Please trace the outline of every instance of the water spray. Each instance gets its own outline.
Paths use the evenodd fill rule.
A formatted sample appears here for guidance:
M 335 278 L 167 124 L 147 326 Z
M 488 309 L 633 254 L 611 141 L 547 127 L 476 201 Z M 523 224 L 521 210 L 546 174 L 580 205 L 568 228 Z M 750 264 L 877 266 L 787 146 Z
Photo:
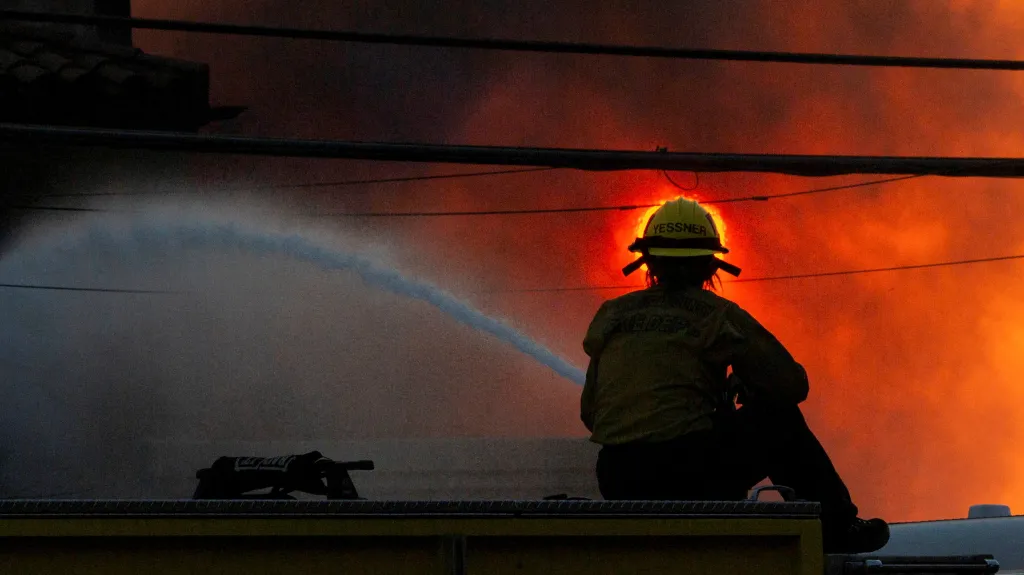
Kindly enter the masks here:
M 183 223 L 177 222 L 143 221 L 131 223 L 125 230 L 109 225 L 94 225 L 83 235 L 62 238 L 60 250 L 67 250 L 69 244 L 79 247 L 91 243 L 106 244 L 122 248 L 132 246 L 166 248 L 170 246 L 189 249 L 232 248 L 250 250 L 257 253 L 282 255 L 314 265 L 322 269 L 352 271 L 368 284 L 386 291 L 428 303 L 463 324 L 498 338 L 552 370 L 559 375 L 580 385 L 584 383 L 584 372 L 539 343 L 506 323 L 485 314 L 436 286 L 424 281 L 412 279 L 395 270 L 364 256 L 320 243 L 301 233 L 280 233 L 257 230 L 232 222 Z

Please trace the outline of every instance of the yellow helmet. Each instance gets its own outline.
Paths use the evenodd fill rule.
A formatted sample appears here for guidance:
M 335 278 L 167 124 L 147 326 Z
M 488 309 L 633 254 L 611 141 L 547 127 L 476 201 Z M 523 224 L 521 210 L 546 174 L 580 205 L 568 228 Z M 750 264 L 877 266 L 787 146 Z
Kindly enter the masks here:
M 680 197 L 666 202 L 655 211 L 646 224 L 642 238 L 638 238 L 627 248 L 632 252 L 639 252 L 642 256 L 623 269 L 623 274 L 628 275 L 644 264 L 647 257 L 687 257 L 706 256 L 730 252 L 722 245 L 720 233 L 711 214 L 696 201 Z M 718 268 L 738 277 L 740 269 L 716 258 Z

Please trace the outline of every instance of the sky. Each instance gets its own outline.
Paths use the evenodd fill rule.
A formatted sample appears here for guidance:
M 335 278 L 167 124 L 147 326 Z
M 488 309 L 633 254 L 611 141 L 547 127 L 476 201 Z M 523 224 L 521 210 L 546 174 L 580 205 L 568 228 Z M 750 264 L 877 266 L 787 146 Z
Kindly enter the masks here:
M 237 121 L 209 129 L 216 133 L 358 140 L 717 152 L 983 156 L 1020 156 L 1024 141 L 1019 129 L 1024 78 L 1011 72 L 917 70 L 660 60 L 427 49 L 135 31 L 135 44 L 149 52 L 210 63 L 212 101 L 250 107 Z M 1024 509 L 1024 460 L 1019 455 L 1024 392 L 1016 376 L 1024 367 L 1024 296 L 1016 288 L 1022 264 L 1005 262 L 912 271 L 758 283 L 725 284 L 722 292 L 767 325 L 809 370 L 812 394 L 803 408 L 865 513 L 901 520 L 965 516 L 969 504 L 991 502 Z M 134 0 L 133 15 L 366 31 L 713 48 L 987 58 L 1023 58 L 1024 8 L 1014 2 L 846 1 L 739 1 L 558 3 L 527 1 L 390 2 Z M 636 281 L 619 273 L 642 210 L 570 214 L 441 218 L 323 218 L 317 224 L 383 247 L 395 265 L 507 320 L 581 366 L 586 362 L 579 342 L 600 301 L 622 291 L 515 292 L 535 288 L 622 285 Z M 1024 229 L 1012 219 L 1024 206 L 1019 182 L 932 177 L 775 201 L 722 204 L 731 260 L 750 278 L 1024 254 Z M 651 203 L 681 193 L 657 172 L 587 173 L 559 170 L 530 174 L 358 187 L 275 190 L 272 198 L 293 208 L 323 212 L 523 209 Z M 341 161 L 235 158 L 190 159 L 168 185 L 200 189 L 449 173 L 473 167 Z M 450 426 L 450 432 L 517 434 L 527 427 L 555 435 L 582 435 L 574 392 L 534 392 L 553 380 L 547 373 L 524 372 L 523 377 L 501 377 L 501 392 L 545 405 L 536 422 Z M 691 197 L 709 199 L 792 192 L 874 178 L 854 176 L 816 179 L 752 174 L 701 174 Z M 283 296 L 301 291 L 263 259 Z M 445 374 L 444 354 L 430 353 L 431 368 Z M 469 385 L 469 370 L 457 369 L 452 386 Z M 443 432 L 444 425 L 424 423 L 414 431 Z M 306 299 L 286 302 L 317 316 Z M 674 181 L 690 184 L 694 174 L 673 173 Z

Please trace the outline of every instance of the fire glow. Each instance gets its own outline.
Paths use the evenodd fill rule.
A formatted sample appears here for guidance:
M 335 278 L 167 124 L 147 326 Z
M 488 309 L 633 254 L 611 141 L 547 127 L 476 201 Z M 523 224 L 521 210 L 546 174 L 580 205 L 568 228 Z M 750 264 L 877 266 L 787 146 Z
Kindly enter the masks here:
M 436 140 L 491 144 L 642 150 L 666 145 L 674 150 L 795 154 L 1019 156 L 1024 144 L 1020 125 L 1024 79 L 1012 73 L 622 60 L 474 55 L 457 61 L 443 52 L 397 52 L 382 65 L 375 51 L 282 43 L 268 59 L 266 43 L 135 31 L 143 49 L 211 63 L 218 100 L 249 103 L 267 132 L 325 138 Z M 959 267 L 775 282 L 725 283 L 723 292 L 774 332 L 811 375 L 811 395 L 803 408 L 864 513 L 898 521 L 963 516 L 971 503 L 990 502 L 1024 508 L 1024 464 L 1018 452 L 1024 437 L 1023 297 L 1020 264 L 1002 262 Z M 869 268 L 1022 253 L 1024 232 L 1013 214 L 1024 212 L 1020 182 L 956 178 L 923 178 L 894 184 L 762 202 L 722 204 L 716 224 L 730 223 L 729 259 L 755 277 Z M 1024 6 L 1021 2 L 821 2 L 746 0 L 727 10 L 718 3 L 661 2 L 658 9 L 629 12 L 598 2 L 584 11 L 544 10 L 551 31 L 576 30 L 582 39 L 641 44 L 1017 59 L 1024 57 Z M 626 290 L 496 293 L 511 288 L 637 285 L 619 272 L 633 257 L 626 249 L 654 211 L 635 210 L 485 219 L 478 217 L 371 222 L 389 242 L 436 246 L 437 257 L 412 262 L 427 276 L 448 269 L 497 291 L 486 303 L 583 363 L 582 334 L 601 302 Z M 329 210 L 412 211 L 438 207 L 459 210 L 648 204 L 678 194 L 659 172 L 590 175 L 554 173 L 473 181 L 422 182 L 403 192 L 340 198 Z M 429 12 L 430 32 L 464 31 L 465 14 L 474 13 L 472 33 L 484 37 L 531 37 L 537 33 L 530 2 L 496 2 L 494 11 L 456 0 L 443 13 Z M 693 193 L 705 198 L 767 195 L 858 181 L 853 177 L 836 180 L 707 174 Z M 355 14 L 346 3 L 318 3 L 316 19 L 334 28 L 402 29 L 427 4 L 398 0 L 400 9 Z M 254 17 L 247 3 L 135 0 L 132 12 L 145 17 L 248 20 Z M 292 181 L 260 164 L 252 172 L 281 183 L 352 178 L 342 164 L 298 164 Z M 557 431 L 583 435 L 576 402 L 559 397 Z M 263 21 L 296 21 L 295 3 L 268 0 L 260 5 Z M 360 70 L 391 71 L 371 86 L 359 81 L 323 82 L 323 77 L 347 79 Z M 427 88 L 452 97 L 407 99 Z M 510 396 L 520 398 L 523 381 L 509 377 Z M 432 367 L 445 370 L 443 358 L 430 358 Z M 531 397 L 523 409 L 545 403 Z M 380 177 L 405 174 L 380 169 Z

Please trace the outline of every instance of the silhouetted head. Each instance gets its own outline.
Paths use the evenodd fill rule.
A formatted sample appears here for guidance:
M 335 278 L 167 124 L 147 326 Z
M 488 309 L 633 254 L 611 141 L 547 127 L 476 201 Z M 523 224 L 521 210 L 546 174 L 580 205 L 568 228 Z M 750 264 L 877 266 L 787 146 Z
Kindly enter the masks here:
M 714 290 L 720 283 L 717 273 L 719 268 L 715 256 L 708 255 L 692 257 L 664 257 L 650 256 L 646 257 L 647 273 L 647 285 L 671 288 L 682 288 L 693 287 Z

